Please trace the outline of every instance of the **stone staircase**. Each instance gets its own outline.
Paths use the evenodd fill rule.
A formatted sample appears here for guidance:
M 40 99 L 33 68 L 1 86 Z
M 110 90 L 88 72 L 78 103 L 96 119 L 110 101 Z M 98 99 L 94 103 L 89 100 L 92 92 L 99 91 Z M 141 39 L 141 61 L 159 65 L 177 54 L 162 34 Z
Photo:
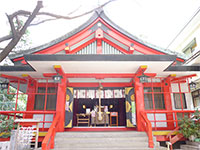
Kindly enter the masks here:
M 127 131 L 125 132 L 64 132 L 56 133 L 55 142 L 55 150 L 152 150 L 152 149 L 148 147 L 148 138 L 146 134 L 147 133 L 141 132 L 131 131 Z M 158 142 L 154 142 L 154 150 L 166 150 L 166 148 L 162 147 L 160 147 Z
M 194 142 L 186 141 L 186 143 L 187 144 L 183 145 L 180 146 L 181 150 L 200 150 L 200 142 Z

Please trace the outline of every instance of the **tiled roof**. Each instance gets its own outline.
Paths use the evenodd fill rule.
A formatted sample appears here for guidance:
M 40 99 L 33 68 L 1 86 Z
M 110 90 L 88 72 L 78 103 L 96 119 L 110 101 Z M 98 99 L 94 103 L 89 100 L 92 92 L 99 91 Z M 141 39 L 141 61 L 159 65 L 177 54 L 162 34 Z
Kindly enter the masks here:
M 185 59 L 186 59 L 186 56 L 183 54 L 169 50 L 170 49 L 164 49 L 157 46 L 153 45 L 134 36 L 123 29 L 117 25 L 113 22 L 107 17 L 102 9 L 98 10 L 97 10 L 91 18 L 83 24 L 77 28 L 70 32 L 50 42 L 34 48 L 22 51 L 16 54 L 9 55 L 9 58 L 12 60 L 16 58 L 22 57 L 25 54 L 32 54 L 36 52 L 40 51 L 58 43 L 61 42 L 66 39 L 76 34 L 88 26 L 93 22 L 99 17 L 102 19 L 111 26 L 117 30 L 121 33 L 125 35 L 133 40 L 142 44 L 146 46 L 154 49 L 158 51 L 162 52 L 166 54 L 173 55 L 175 55 L 180 58 Z

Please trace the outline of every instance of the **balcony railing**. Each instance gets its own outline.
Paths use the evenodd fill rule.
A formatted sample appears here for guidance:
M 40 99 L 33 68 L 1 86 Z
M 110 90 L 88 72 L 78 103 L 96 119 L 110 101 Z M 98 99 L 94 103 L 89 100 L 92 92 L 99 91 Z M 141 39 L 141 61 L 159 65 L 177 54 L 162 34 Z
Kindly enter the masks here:
M 4 116 L 8 117 L 6 118 L 7 120 L 12 118 L 14 120 L 20 118 L 24 118 L 22 119 L 29 118 L 40 119 L 39 128 L 40 126 L 40 131 L 47 131 L 50 126 L 52 123 L 55 117 L 55 115 L 56 111 L 0 111 L 0 117 Z
M 49 129 L 47 134 L 44 139 L 42 143 L 42 150 L 46 150 L 53 149 L 54 147 L 54 140 L 56 132 L 58 122 L 59 122 L 60 115 L 56 115 L 56 116 L 50 128 Z

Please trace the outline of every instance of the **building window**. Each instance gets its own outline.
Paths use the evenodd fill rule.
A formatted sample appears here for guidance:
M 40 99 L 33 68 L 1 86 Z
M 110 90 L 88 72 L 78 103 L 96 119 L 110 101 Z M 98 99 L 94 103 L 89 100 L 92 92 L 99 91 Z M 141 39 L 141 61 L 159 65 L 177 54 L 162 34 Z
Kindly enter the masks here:
M 196 107 L 200 106 L 200 89 L 197 90 L 193 92 L 192 91 L 192 95 L 194 107 Z
M 174 99 L 175 108 L 178 109 L 186 109 L 187 107 L 186 102 L 185 93 L 173 93 Z M 182 95 L 182 99 L 181 97 Z
M 196 38 L 195 38 L 189 43 L 188 44 L 183 50 L 182 49 L 183 53 L 184 53 L 189 56 L 193 54 L 192 53 L 197 45 L 196 40 Z
M 153 105 L 152 94 L 144 94 L 144 98 L 145 108 L 146 110 L 150 110 L 153 109 Z
M 56 110 L 57 95 L 56 93 L 57 88 L 53 87 L 48 87 L 47 90 L 47 94 L 46 91 L 46 87 L 39 87 L 38 90 L 37 94 L 35 95 L 35 99 L 34 110 Z M 46 107 L 45 104 L 45 99 L 46 101 Z
M 156 109 L 160 110 L 158 109 L 165 109 L 164 96 L 163 91 L 161 87 L 152 87 L 154 88 L 148 87 L 144 87 L 144 97 L 145 109 L 147 110 Z

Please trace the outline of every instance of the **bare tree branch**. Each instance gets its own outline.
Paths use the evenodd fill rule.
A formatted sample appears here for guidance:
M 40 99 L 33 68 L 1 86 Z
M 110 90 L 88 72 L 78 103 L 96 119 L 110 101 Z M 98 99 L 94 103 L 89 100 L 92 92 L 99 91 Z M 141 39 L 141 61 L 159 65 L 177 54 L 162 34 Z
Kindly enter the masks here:
M 21 37 L 25 32 L 27 28 L 32 21 L 35 17 L 39 11 L 43 6 L 42 5 L 42 1 L 38 1 L 37 5 L 33 12 L 29 17 L 20 31 L 20 32 L 17 33 L 15 37 L 13 37 L 11 41 L 9 43 L 4 49 L 1 53 L 0 56 L 1 56 L 0 59 L 0 63 L 3 59 L 7 58 L 6 57 L 12 50 L 17 44 L 19 41 Z
M 0 43 L 7 40 L 11 40 L 8 44 L 0 54 L 0 62 L 8 55 L 17 44 L 25 32 L 28 27 L 31 26 L 37 25 L 45 22 L 54 20 L 59 19 L 68 19 L 66 20 L 78 18 L 91 13 L 96 10 L 105 6 L 115 0 L 108 0 L 107 2 L 91 10 L 81 14 L 73 16 L 69 16 L 78 10 L 79 8 L 69 13 L 68 16 L 58 15 L 53 13 L 45 12 L 39 12 L 39 10 L 43 7 L 42 5 L 42 1 L 38 1 L 37 5 L 34 10 L 33 12 L 22 10 L 17 11 L 10 15 L 7 15 L 10 25 L 12 33 L 11 35 L 8 35 L 0 38 Z M 35 17 L 40 15 L 43 15 L 51 17 L 53 17 L 49 19 L 45 19 L 37 23 L 35 23 L 31 24 L 31 23 Z M 21 25 L 20 21 L 18 20 L 18 16 L 21 16 L 28 17 L 28 18 L 24 25 Z M 16 20 L 17 26 L 16 28 L 13 21 L 14 17 Z
M 34 23 L 29 25 L 29 28 L 31 26 L 35 26 L 41 24 L 45 22 L 56 20 L 59 20 L 56 18 L 51 18 L 53 19 L 48 19 L 40 21 L 41 22 Z
M 81 8 L 81 4 L 79 7 L 72 11 L 73 12 L 68 13 L 68 15 L 70 15 L 74 13 L 80 9 Z
M 13 21 L 13 18 L 10 16 L 6 14 L 7 17 L 11 28 L 11 31 L 14 38 L 17 34 Z
M 19 10 L 15 12 L 12 14 L 12 17 L 19 16 L 25 16 L 26 17 L 31 15 L 31 13 L 32 12 L 23 10 Z
M 22 28 L 20 32 L 20 34 L 22 34 L 23 35 L 28 27 L 32 21 L 36 16 L 41 8 L 43 7 L 42 2 L 43 1 L 38 1 L 37 5 L 33 12 L 29 17 Z
M 18 18 L 18 16 L 15 17 L 17 25 L 17 29 L 15 30 L 19 31 L 22 26 L 22 24 Z
M 103 7 L 110 3 L 111 2 L 116 0 L 110 0 L 105 3 L 91 10 L 81 14 L 74 16 L 64 16 L 51 13 L 47 12 L 39 12 L 38 15 L 45 15 L 56 18 L 57 19 L 69 19 L 67 20 L 72 19 L 73 19 L 84 16 L 93 12 L 98 9 Z
M 11 34 L 0 38 L 0 43 L 4 41 L 9 40 L 13 38 L 13 35 Z

